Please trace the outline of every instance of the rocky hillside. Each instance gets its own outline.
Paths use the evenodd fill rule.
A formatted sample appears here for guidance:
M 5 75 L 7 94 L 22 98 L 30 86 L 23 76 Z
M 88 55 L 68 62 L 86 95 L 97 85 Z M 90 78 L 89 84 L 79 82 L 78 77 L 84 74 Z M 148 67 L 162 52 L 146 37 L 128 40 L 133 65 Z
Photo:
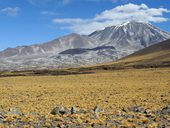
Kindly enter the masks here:
M 96 31 L 88 35 L 71 34 L 54 40 L 43 44 L 37 44 L 29 46 L 19 46 L 15 48 L 9 48 L 1 52 L 0 53 L 0 70 L 25 70 L 42 69 L 65 68 L 70 67 L 74 67 L 87 66 L 116 60 L 131 54 L 139 50 L 160 42 L 170 38 L 170 34 L 159 29 L 149 24 L 137 22 L 128 22 L 123 24 L 115 26 L 108 27 L 103 30 Z

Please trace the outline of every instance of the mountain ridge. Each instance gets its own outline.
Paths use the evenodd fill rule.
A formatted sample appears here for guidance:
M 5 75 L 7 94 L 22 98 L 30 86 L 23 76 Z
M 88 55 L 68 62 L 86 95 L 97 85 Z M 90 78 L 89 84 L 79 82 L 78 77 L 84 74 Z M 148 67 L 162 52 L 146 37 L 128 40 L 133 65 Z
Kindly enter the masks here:
M 120 25 L 108 27 L 103 30 L 99 30 L 92 33 L 88 35 L 80 35 L 75 33 L 65 36 L 56 39 L 42 44 L 37 44 L 29 46 L 19 46 L 15 48 L 11 48 L 0 52 L 0 70 L 4 70 L 8 69 L 13 70 L 39 69 L 58 68 L 77 67 L 97 64 L 116 60 L 131 54 L 139 50 L 160 42 L 170 38 L 170 34 L 161 30 L 158 28 L 146 23 L 136 22 L 128 22 Z M 73 51 L 77 49 L 84 50 L 87 52 L 79 51 L 80 54 L 59 54 L 65 51 L 71 50 Z M 105 48 L 103 49 L 91 50 L 98 47 L 114 47 L 114 49 L 110 48 L 110 49 Z
M 109 62 L 105 64 L 101 64 L 104 66 L 118 67 L 120 66 L 125 68 L 126 67 L 133 67 L 137 68 L 148 67 L 166 67 L 170 66 L 170 39 L 164 41 L 150 46 L 140 50 L 132 54 L 122 58 L 114 62 Z

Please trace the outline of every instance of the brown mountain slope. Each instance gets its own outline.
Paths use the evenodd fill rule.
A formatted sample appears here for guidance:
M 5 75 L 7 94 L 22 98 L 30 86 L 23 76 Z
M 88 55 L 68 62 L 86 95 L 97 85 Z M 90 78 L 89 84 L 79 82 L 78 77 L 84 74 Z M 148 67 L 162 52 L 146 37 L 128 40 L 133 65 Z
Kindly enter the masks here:
M 140 66 L 166 66 L 170 65 L 170 39 L 167 40 L 162 42 L 151 46 L 143 49 L 130 55 L 115 62 L 107 63 L 106 65 L 122 66 L 127 67 L 131 66 L 135 67 Z
M 167 40 L 162 42 L 151 46 L 143 49 L 139 51 L 134 53 L 135 54 L 132 54 L 125 58 L 134 57 L 141 56 L 149 54 L 152 54 L 164 51 L 164 52 L 168 50 L 169 52 L 170 50 L 170 39 Z

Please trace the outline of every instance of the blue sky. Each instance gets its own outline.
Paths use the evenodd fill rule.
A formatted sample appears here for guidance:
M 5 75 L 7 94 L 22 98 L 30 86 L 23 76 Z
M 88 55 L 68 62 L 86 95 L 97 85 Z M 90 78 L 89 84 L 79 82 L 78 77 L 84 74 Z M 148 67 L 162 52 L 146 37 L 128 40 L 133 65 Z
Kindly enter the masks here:
M 36 43 L 41 43 L 49 41 L 61 36 L 74 32 L 82 34 L 87 34 L 93 31 L 98 29 L 102 29 L 107 26 L 119 24 L 130 20 L 134 20 L 151 23 L 156 26 L 166 31 L 170 32 L 170 0 L 0 0 L 0 50 L 10 47 L 15 47 L 19 45 L 28 45 Z

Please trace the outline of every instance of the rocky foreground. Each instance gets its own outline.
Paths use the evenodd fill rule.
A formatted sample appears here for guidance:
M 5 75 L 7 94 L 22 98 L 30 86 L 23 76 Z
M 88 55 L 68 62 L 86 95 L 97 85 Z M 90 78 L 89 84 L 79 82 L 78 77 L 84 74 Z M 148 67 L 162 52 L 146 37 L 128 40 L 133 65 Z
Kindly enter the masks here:
M 168 106 L 160 110 L 154 112 L 148 109 L 138 106 L 133 107 L 129 108 L 122 108 L 122 110 L 113 111 L 108 109 L 109 110 L 105 110 L 97 106 L 92 110 L 82 109 L 83 108 L 74 107 L 70 108 L 70 109 L 59 106 L 58 106 L 46 115 L 41 115 L 40 113 L 32 112 L 28 114 L 23 113 L 20 109 L 16 108 L 11 109 L 8 111 L 4 111 L 2 107 L 0 110 L 0 128 L 44 128 L 85 128 L 89 127 L 100 128 L 110 128 L 119 127 L 123 128 L 130 127 L 141 127 L 166 128 L 170 127 L 170 105 L 168 105 Z

